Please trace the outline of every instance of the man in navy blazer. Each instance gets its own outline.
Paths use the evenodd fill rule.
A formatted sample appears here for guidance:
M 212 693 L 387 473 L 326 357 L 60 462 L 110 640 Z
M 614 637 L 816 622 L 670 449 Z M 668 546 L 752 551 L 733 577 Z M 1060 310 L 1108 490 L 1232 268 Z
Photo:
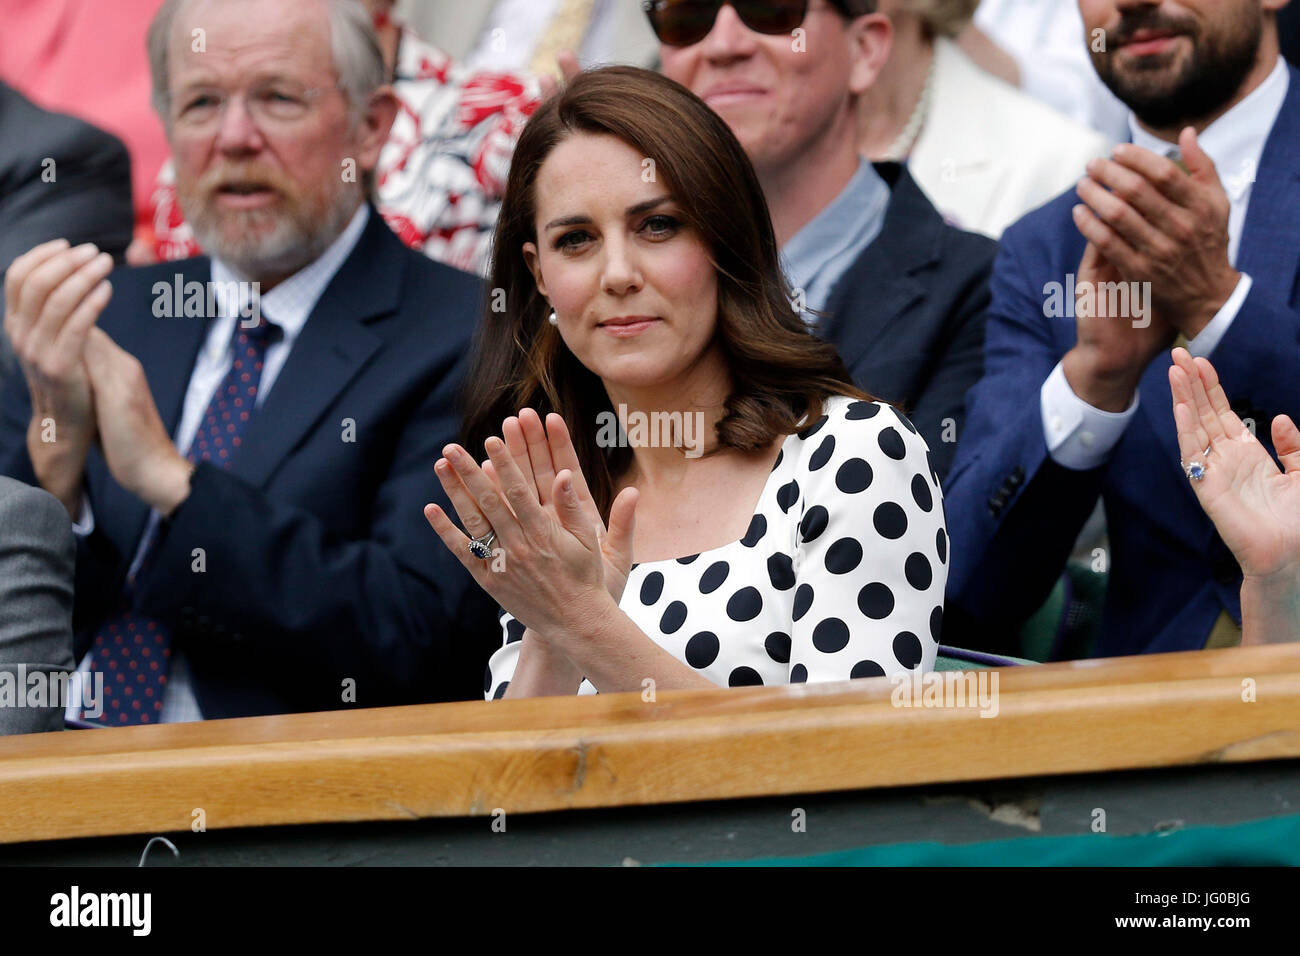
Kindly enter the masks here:
M 1104 31 L 1105 51 L 1092 53 L 1100 76 L 1132 110 L 1132 143 L 1117 146 L 1113 159 L 1094 160 L 1078 189 L 1033 212 L 1005 233 L 993 276 L 983 378 L 969 395 L 967 423 L 945 494 L 952 546 L 946 638 L 999 650 L 1052 587 L 1099 496 L 1104 503 L 1110 538 L 1109 575 L 1098 656 L 1227 646 L 1239 641 L 1241 572 L 1188 486 L 1202 468 L 1215 468 L 1214 455 L 1180 461 L 1168 384 L 1171 346 L 1186 341 L 1191 352 L 1211 358 L 1238 412 L 1267 445 L 1273 416 L 1300 409 L 1300 315 L 1296 281 L 1300 248 L 1300 76 L 1279 57 L 1275 12 L 1286 0 L 1082 0 L 1087 29 Z
M 53 492 L 77 522 L 76 653 L 84 678 L 107 677 L 105 723 L 118 725 L 477 697 L 487 656 L 495 643 L 495 610 L 427 526 L 421 508 L 442 497 L 431 466 L 458 430 L 457 391 L 481 296 L 479 281 L 406 249 L 366 199 L 366 185 L 396 108 L 364 8 L 287 0 L 167 0 L 150 32 L 158 104 L 177 163 L 178 193 L 209 257 L 109 274 L 111 260 L 93 248 L 47 242 L 19 258 L 6 276 L 7 325 L 27 381 L 12 382 L 0 427 L 0 470 Z M 193 53 L 189 38 L 201 23 L 206 51 Z M 351 49 L 352 60 L 332 64 L 333 49 Z

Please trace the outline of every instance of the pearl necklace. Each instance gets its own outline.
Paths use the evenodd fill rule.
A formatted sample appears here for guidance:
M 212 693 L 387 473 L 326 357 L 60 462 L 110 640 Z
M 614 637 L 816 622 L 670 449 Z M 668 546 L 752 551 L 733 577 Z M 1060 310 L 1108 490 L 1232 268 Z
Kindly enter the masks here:
M 918 102 L 900 134 L 890 145 L 883 157 L 884 161 L 902 162 L 906 160 L 919 136 L 927 115 L 933 90 L 937 52 L 932 49 L 931 61 L 928 68 L 925 82 Z

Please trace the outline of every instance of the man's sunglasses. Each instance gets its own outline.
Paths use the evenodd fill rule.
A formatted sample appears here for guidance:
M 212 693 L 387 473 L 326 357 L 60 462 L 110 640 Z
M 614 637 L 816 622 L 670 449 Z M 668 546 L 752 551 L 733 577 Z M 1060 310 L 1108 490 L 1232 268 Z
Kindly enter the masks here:
M 719 11 L 725 2 L 729 2 L 745 26 L 758 33 L 773 35 L 790 33 L 802 23 L 808 12 L 809 0 L 643 0 L 642 6 L 659 41 L 668 46 L 689 46 L 703 40 L 711 31 Z M 848 4 L 832 1 L 831 5 L 838 11 L 847 15 Z

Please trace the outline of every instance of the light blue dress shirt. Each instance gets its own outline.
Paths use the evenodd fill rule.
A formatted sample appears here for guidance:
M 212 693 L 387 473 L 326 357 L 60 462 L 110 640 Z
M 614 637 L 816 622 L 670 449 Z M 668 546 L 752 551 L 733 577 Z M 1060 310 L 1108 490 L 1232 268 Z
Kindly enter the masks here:
M 823 311 L 837 281 L 881 232 L 891 193 L 889 187 L 869 162 L 862 160 L 855 174 L 838 196 L 788 241 L 781 251 L 782 266 L 796 299 L 802 294 L 806 321 L 816 326 L 819 317 L 809 314 L 808 310 Z

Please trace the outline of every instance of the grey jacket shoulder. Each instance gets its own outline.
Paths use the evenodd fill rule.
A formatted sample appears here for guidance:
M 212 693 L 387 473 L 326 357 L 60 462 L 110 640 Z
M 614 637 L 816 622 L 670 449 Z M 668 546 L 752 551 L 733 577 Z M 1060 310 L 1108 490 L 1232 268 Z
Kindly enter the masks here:
M 58 539 L 66 534 L 71 545 L 71 521 L 66 511 L 56 498 L 44 490 L 5 476 L 0 476 L 0 537 L 7 539 L 12 533 L 45 535 Z
M 8 695 L 0 684 L 0 735 L 61 729 L 63 720 L 61 701 L 50 701 L 44 706 L 20 705 L 13 695 L 14 689 L 21 696 L 27 689 L 16 681 L 20 664 L 26 673 L 67 671 L 73 668 L 72 618 L 75 551 L 69 516 L 63 506 L 49 493 L 6 477 L 0 477 L 0 673 L 0 680 L 11 684 Z

